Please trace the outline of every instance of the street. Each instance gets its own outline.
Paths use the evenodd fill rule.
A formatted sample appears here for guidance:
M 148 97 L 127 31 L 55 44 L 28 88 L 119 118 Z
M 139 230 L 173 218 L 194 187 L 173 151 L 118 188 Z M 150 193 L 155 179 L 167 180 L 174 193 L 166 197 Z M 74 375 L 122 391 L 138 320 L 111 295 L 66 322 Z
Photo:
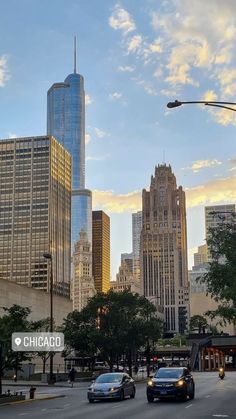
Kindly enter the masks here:
M 203 418 L 205 419 L 217 417 L 223 417 L 236 418 L 236 372 L 227 372 L 225 380 L 219 380 L 217 372 L 209 373 L 194 373 L 196 389 L 195 399 L 187 402 L 165 401 L 159 401 L 149 404 L 146 399 L 146 385 L 142 383 L 136 385 L 136 398 L 133 400 L 127 399 L 122 402 L 111 401 L 107 402 L 103 401 L 89 404 L 87 400 L 87 386 L 84 382 L 80 387 L 70 388 L 59 388 L 41 387 L 37 389 L 37 393 L 55 395 L 65 395 L 65 397 L 55 399 L 30 402 L 0 407 L 0 419 L 8 419 L 26 417 L 37 419 L 45 419 L 50 417 L 60 419 L 70 419 L 74 418 L 89 419 L 119 419 L 123 418 L 144 419 L 150 419 L 156 417 L 163 419 L 171 418 L 176 419 Z M 16 391 L 27 390 L 25 387 L 18 387 Z M 4 390 L 10 387 L 5 386 Z

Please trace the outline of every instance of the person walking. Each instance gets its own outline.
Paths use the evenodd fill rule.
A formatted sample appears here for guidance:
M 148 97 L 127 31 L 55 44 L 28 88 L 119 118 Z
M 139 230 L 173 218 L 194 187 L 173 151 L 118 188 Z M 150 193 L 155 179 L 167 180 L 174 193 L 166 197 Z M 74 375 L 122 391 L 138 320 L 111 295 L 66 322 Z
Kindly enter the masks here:
M 76 372 L 74 368 L 72 368 L 69 373 L 68 377 L 70 384 L 71 382 L 71 387 L 73 387 L 75 379 L 75 376 Z

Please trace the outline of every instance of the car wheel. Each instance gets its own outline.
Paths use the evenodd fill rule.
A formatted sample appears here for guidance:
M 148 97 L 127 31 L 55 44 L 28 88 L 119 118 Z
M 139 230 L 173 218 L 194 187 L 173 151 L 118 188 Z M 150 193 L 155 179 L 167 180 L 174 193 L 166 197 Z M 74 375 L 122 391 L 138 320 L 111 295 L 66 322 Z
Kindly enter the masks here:
M 187 394 L 183 394 L 185 395 L 181 396 L 181 400 L 182 402 L 186 402 L 187 400 Z
M 194 399 L 195 395 L 195 387 L 193 386 L 191 393 L 189 395 L 189 399 L 192 400 Z
M 147 399 L 149 403 L 155 402 L 154 401 L 154 397 L 151 395 L 147 395 Z
M 88 399 L 89 401 L 89 403 L 94 403 L 94 399 Z
M 124 390 L 121 390 L 119 400 L 122 401 L 124 400 Z
M 130 396 L 131 399 L 134 399 L 135 397 L 135 392 L 136 392 L 134 387 Z

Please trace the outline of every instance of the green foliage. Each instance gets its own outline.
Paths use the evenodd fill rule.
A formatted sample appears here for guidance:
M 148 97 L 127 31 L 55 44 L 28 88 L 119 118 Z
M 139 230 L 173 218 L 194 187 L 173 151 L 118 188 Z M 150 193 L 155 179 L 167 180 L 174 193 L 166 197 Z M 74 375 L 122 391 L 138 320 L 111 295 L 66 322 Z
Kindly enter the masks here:
M 186 336 L 178 334 L 177 334 L 172 338 L 168 338 L 170 339 L 164 338 L 158 339 L 158 346 L 163 346 L 163 347 L 167 346 L 171 346 L 178 347 L 185 346 L 186 344 Z
M 208 326 L 208 323 L 206 319 L 201 315 L 195 315 L 190 318 L 190 323 L 189 327 L 190 331 L 193 331 L 197 329 L 199 334 L 201 333 L 205 333 L 206 330 Z
M 119 293 L 109 291 L 107 294 L 101 293 L 92 298 L 86 307 L 80 312 L 75 311 L 69 314 L 64 323 L 64 328 L 65 340 L 67 347 L 75 350 L 81 356 L 91 356 L 98 353 L 108 362 L 111 368 L 118 357 L 127 352 L 129 358 L 139 348 L 148 344 L 149 340 L 157 341 L 161 334 L 162 329 L 162 325 L 160 321 L 156 316 L 156 308 L 144 297 L 138 295 L 134 295 L 130 292 L 126 290 Z
M 219 227 L 210 230 L 210 237 L 207 243 L 209 247 L 212 258 L 212 262 L 210 262 L 209 271 L 199 281 L 207 284 L 207 291 L 215 301 L 219 303 L 217 310 L 205 312 L 209 317 L 214 318 L 218 316 L 222 318 L 223 322 L 236 323 L 236 225 L 232 223 L 230 224 L 223 224 Z
M 4 308 L 4 310 L 7 314 L 0 318 L 0 340 L 3 347 L 3 357 L 2 370 L 1 375 L 4 369 L 14 369 L 16 375 L 17 375 L 17 371 L 21 369 L 22 362 L 30 359 L 30 355 L 24 352 L 16 352 L 12 351 L 11 346 L 11 339 L 12 333 L 17 332 L 26 332 L 31 330 L 31 323 L 27 319 L 31 311 L 28 307 L 22 307 L 18 305 L 14 305 L 9 308 Z

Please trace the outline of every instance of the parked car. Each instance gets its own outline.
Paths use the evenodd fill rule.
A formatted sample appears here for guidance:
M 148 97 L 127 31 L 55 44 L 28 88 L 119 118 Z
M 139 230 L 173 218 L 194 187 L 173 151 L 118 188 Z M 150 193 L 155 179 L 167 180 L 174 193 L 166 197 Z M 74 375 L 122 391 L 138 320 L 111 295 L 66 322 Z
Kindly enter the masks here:
M 195 394 L 195 387 L 194 380 L 191 374 L 187 368 L 182 367 L 170 368 L 161 368 L 157 371 L 153 377 L 148 380 L 146 393 L 148 402 L 153 402 L 155 398 L 163 399 L 166 398 L 174 398 L 176 399 L 187 400 L 187 396 L 189 399 L 193 399 Z
M 136 390 L 134 381 L 128 374 L 122 373 L 105 373 L 96 378 L 96 380 L 92 383 L 88 389 L 87 397 L 89 402 L 92 403 L 96 400 L 113 399 L 124 400 L 125 396 L 129 396 L 134 399 Z

